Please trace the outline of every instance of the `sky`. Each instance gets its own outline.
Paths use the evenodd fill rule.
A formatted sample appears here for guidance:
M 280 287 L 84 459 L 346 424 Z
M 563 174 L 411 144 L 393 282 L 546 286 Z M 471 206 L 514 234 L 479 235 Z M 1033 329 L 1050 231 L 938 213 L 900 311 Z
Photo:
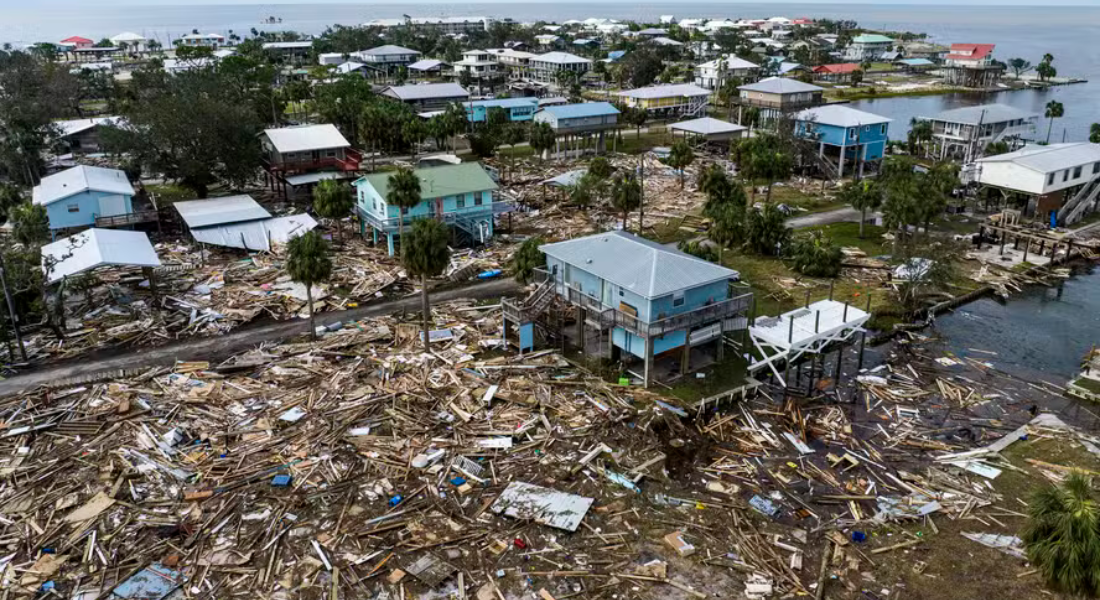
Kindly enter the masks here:
M 693 4 L 720 4 L 727 5 L 750 4 L 827 4 L 916 5 L 940 4 L 986 6 L 1077 6 L 1100 7 L 1100 0 L 926 0 L 922 3 L 911 0 L 846 0 L 842 2 L 831 0 L 773 0 L 740 2 L 736 0 L 689 0 Z M 233 0 L 229 2 L 222 0 L 98 0 L 96 4 L 106 6 L 144 6 L 215 5 L 342 4 L 357 4 L 367 6 L 374 4 L 384 5 L 405 4 L 470 4 L 469 0 L 381 0 L 377 2 L 365 2 L 361 0 L 325 0 L 318 2 L 307 0 Z M 86 0 L 39 0 L 34 4 L 39 7 L 49 6 L 86 5 Z M 473 4 L 536 4 L 547 0 L 474 0 Z M 0 0 L 0 8 L 27 8 L 26 0 Z M 619 4 L 636 3 L 638 0 L 596 0 L 595 4 Z M 556 0 L 556 4 L 594 4 L 589 0 Z M 655 0 L 642 0 L 643 4 L 651 5 L 663 3 Z M 676 0 L 667 0 L 671 10 L 677 5 Z

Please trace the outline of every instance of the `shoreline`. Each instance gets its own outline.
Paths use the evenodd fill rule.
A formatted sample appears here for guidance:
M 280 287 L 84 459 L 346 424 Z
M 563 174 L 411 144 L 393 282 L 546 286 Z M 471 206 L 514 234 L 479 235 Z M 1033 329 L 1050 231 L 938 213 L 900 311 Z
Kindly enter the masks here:
M 856 93 L 839 97 L 826 95 L 830 100 L 829 104 L 841 104 L 864 100 L 945 95 L 952 94 L 988 94 L 1025 91 L 1042 91 L 1050 88 L 1088 83 L 1088 79 L 1078 78 L 1066 78 L 1066 81 L 1052 82 L 1046 82 L 1041 85 L 1023 85 L 1018 87 L 1000 88 L 969 88 L 956 86 L 935 88 L 924 88 L 911 90 L 878 92 L 874 93 L 866 92 Z M 868 90 L 877 88 L 869 87 Z

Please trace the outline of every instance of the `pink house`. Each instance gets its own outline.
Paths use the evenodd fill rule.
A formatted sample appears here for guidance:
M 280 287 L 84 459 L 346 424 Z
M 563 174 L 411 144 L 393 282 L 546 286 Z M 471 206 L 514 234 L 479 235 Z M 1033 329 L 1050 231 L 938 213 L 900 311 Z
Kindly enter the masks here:
M 95 44 L 93 40 L 78 36 L 73 36 L 61 41 L 62 45 L 72 46 L 78 49 L 91 47 Z

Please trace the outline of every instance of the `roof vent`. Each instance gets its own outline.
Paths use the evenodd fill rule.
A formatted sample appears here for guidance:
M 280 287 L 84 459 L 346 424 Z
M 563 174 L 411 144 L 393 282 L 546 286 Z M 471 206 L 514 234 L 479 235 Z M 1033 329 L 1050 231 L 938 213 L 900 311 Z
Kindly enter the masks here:
M 587 258 L 589 259 L 586 259 L 586 264 L 590 264 L 592 263 L 592 259 L 591 258 Z

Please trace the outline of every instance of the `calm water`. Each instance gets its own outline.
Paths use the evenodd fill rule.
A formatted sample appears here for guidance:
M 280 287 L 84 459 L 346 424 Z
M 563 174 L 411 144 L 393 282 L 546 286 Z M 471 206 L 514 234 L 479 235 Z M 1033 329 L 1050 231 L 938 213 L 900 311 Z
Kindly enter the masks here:
M 935 331 L 946 339 L 946 344 L 954 353 L 993 363 L 998 368 L 1026 378 L 1040 378 L 1062 384 L 1077 373 L 1083 356 L 1094 344 L 1100 344 L 1100 270 L 1092 270 L 1064 282 L 1060 288 L 1032 288 L 1006 302 L 990 298 L 975 301 L 936 319 Z M 972 349 L 997 352 L 996 357 Z

